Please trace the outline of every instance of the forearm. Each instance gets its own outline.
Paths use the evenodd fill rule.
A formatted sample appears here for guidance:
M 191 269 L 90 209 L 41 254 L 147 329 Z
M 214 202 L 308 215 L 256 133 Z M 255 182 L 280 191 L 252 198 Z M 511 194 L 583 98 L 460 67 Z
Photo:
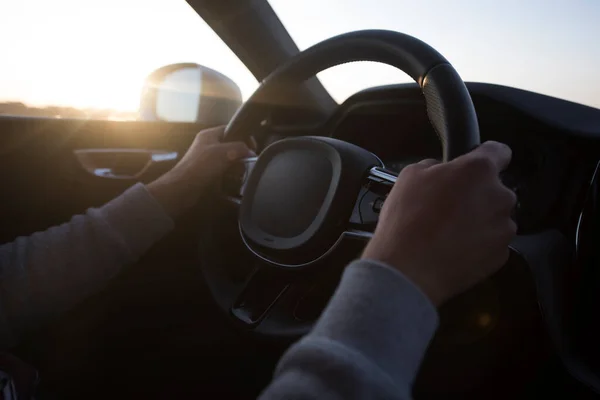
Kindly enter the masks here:
M 5 348 L 15 343 L 22 333 L 37 326 L 69 308 L 90 294 L 98 290 L 124 266 L 135 261 L 153 244 L 172 229 L 173 223 L 156 200 L 147 191 L 142 184 L 138 184 L 102 207 L 88 210 L 85 214 L 76 216 L 69 222 L 26 237 L 19 237 L 13 242 L 0 246 L 0 347 Z
M 407 399 L 411 397 L 411 387 L 429 342 L 437 326 L 437 312 L 424 294 L 398 272 L 387 267 L 370 261 L 359 261 L 348 267 L 337 291 L 312 332 L 289 349 L 281 360 L 272 383 L 262 395 L 262 399 L 298 398 L 303 399 L 357 399 L 370 398 L 393 399 Z

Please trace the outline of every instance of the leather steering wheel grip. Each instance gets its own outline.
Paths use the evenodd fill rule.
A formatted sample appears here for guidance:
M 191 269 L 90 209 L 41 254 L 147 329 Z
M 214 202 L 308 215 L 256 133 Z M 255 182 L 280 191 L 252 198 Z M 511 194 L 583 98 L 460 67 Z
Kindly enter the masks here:
M 340 35 L 321 42 L 296 55 L 279 67 L 263 80 L 260 86 L 235 114 L 225 130 L 225 141 L 242 140 L 252 132 L 251 127 L 258 127 L 265 115 L 263 105 L 278 104 L 285 98 L 286 89 L 293 85 L 297 85 L 327 68 L 353 61 L 371 61 L 384 63 L 396 67 L 411 76 L 420 86 L 424 94 L 428 116 L 442 143 L 444 161 L 448 161 L 470 151 L 480 143 L 479 129 L 475 110 L 469 93 L 464 83 L 456 71 L 444 57 L 429 45 L 411 36 L 393 31 L 379 30 L 363 30 Z

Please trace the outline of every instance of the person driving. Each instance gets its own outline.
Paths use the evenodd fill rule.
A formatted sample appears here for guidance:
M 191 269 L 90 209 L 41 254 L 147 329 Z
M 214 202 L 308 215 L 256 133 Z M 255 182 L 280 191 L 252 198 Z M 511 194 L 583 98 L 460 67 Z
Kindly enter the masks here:
M 428 345 L 438 325 L 437 307 L 497 271 L 508 260 L 509 242 L 517 232 L 511 215 L 517 197 L 499 180 L 499 172 L 506 168 L 511 159 L 511 148 L 498 142 L 485 142 L 471 152 L 446 163 L 424 160 L 403 169 L 385 203 L 374 235 L 360 258 L 347 266 L 337 290 L 311 332 L 288 349 L 279 362 L 272 381 L 262 394 L 261 399 L 302 398 L 339 399 L 379 398 L 384 399 L 407 399 L 411 397 L 411 388 Z M 252 155 L 252 151 L 242 142 L 220 143 L 223 128 L 201 131 L 183 158 L 172 170 L 148 185 L 138 183 L 100 208 L 93 208 L 64 224 L 0 246 L 0 346 L 8 350 L 27 332 L 56 317 L 101 288 L 125 266 L 132 263 L 174 227 L 174 219 L 192 207 L 210 183 L 219 177 L 232 161 Z

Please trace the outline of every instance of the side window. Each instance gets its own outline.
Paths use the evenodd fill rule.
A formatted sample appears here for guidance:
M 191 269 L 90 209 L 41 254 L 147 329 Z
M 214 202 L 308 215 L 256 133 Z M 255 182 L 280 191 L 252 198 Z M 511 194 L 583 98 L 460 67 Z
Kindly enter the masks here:
M 0 116 L 129 120 L 217 123 L 226 122 L 241 103 L 259 84 L 243 64 L 184 0 L 109 0 L 93 3 L 76 0 L 22 0 L 0 2 L 0 37 L 10 39 L 3 41 L 3 60 L 0 64 Z

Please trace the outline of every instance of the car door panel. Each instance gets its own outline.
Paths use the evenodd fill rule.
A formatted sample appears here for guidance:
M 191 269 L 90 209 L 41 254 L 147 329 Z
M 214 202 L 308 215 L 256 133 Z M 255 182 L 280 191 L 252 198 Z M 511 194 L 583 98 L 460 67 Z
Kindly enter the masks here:
M 145 174 L 152 174 L 149 170 L 173 165 L 173 161 L 177 161 L 180 155 L 177 151 L 142 149 L 128 149 L 110 148 L 108 149 L 86 149 L 74 150 L 74 153 L 81 166 L 92 175 L 109 179 L 126 179 L 133 180 L 142 179 Z
M 101 205 L 137 182 L 149 182 L 170 169 L 185 152 L 193 140 L 197 132 L 206 127 L 199 124 L 131 121 L 95 121 L 9 117 L 1 117 L 0 122 L 0 179 L 3 194 L 0 198 L 0 244 L 9 241 L 20 235 L 25 235 L 68 220 L 72 215 L 82 212 L 89 207 Z

